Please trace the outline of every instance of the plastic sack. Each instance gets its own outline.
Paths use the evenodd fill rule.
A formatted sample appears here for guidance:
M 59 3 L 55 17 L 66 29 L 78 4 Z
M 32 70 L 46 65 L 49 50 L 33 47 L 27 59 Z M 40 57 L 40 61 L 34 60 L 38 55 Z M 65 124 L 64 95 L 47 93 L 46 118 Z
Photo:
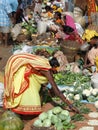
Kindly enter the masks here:
M 13 54 L 26 53 L 32 53 L 33 51 L 33 47 L 28 45 L 22 45 L 24 46 L 20 46 L 22 47 L 17 49 L 18 50 L 13 51 Z
M 83 10 L 79 7 L 74 7 L 73 13 L 75 18 L 76 17 L 83 16 Z
M 37 28 L 38 30 L 38 34 L 41 34 L 46 33 L 47 27 L 47 22 L 45 21 L 39 21 L 38 24 Z
M 21 33 L 21 27 L 22 29 L 21 24 L 22 23 L 17 23 L 19 24 L 15 24 L 15 25 L 11 30 L 11 35 L 14 42 L 16 40 L 18 35 Z
M 36 12 L 40 14 L 42 10 L 42 5 L 40 3 L 36 3 L 35 6 L 34 10 L 34 14 L 36 14 Z
M 0 107 L 4 106 L 3 105 L 3 98 L 4 88 L 4 84 L 0 82 Z
M 71 66 L 70 71 L 76 73 L 80 73 L 81 72 L 80 68 L 79 68 L 77 63 L 75 63 L 71 64 Z
M 79 23 L 75 23 L 77 31 L 81 38 L 84 33 L 84 30 L 80 24 Z
M 97 73 L 92 76 L 91 77 L 91 82 L 94 88 L 98 88 L 98 73 Z
M 74 18 L 76 23 L 79 23 L 84 29 L 86 22 L 85 17 L 83 16 L 79 16 Z

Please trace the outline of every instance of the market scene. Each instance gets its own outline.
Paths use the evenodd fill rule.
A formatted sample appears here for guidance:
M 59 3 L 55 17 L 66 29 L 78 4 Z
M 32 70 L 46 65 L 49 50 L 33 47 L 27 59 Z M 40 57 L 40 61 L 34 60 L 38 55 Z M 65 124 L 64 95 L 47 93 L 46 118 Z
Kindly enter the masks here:
M 98 130 L 98 0 L 0 0 L 0 130 Z

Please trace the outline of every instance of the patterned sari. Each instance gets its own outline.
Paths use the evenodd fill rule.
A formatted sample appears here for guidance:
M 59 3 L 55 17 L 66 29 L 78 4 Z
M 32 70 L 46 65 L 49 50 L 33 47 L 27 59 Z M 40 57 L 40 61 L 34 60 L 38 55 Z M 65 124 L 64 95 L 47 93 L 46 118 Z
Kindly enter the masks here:
M 43 57 L 30 54 L 26 53 L 22 53 L 24 54 L 20 54 L 12 55 L 9 59 L 6 65 L 5 72 L 4 82 L 5 86 L 4 95 L 4 106 L 7 110 L 8 108 L 17 113 L 22 114 L 31 114 L 29 115 L 35 114 L 39 114 L 42 112 L 41 108 L 41 104 L 39 92 L 41 87 L 41 84 L 48 83 L 47 78 L 41 75 L 38 70 L 43 70 L 47 71 L 52 68 L 51 67 L 49 63 L 48 59 L 44 58 Z
M 88 10 L 88 20 L 94 22 L 96 21 L 96 17 L 98 17 L 97 11 L 98 13 L 97 6 L 95 0 L 87 0 Z

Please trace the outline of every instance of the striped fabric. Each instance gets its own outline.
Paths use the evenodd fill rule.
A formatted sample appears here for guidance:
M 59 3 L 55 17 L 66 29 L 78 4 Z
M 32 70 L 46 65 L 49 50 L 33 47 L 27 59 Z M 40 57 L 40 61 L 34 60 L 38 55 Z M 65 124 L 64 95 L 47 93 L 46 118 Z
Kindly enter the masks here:
M 42 112 L 41 105 L 41 101 L 39 93 L 41 86 L 41 84 L 44 84 L 48 82 L 47 78 L 45 76 L 41 75 L 39 71 L 38 70 L 47 70 L 51 69 L 51 67 L 48 61 L 48 59 L 44 58 L 43 57 L 30 54 L 26 53 L 22 53 L 24 54 L 20 54 L 12 55 L 9 59 L 6 65 L 5 71 L 4 88 L 5 86 L 4 93 L 4 108 L 6 109 L 10 108 L 13 111 L 20 114 L 40 114 L 38 113 Z M 30 98 L 30 102 L 29 100 Z
M 14 90 L 12 89 L 13 87 L 13 80 L 15 72 L 17 72 L 17 71 L 20 67 L 24 65 L 29 64 L 33 67 L 38 70 L 40 69 L 42 70 L 46 70 L 51 69 L 51 67 L 48 61 L 48 59 L 44 58 L 43 57 L 30 54 L 26 53 L 22 53 L 24 54 L 20 54 L 12 55 L 8 61 L 6 65 L 5 72 L 5 92 L 7 96 L 10 96 L 11 90 Z

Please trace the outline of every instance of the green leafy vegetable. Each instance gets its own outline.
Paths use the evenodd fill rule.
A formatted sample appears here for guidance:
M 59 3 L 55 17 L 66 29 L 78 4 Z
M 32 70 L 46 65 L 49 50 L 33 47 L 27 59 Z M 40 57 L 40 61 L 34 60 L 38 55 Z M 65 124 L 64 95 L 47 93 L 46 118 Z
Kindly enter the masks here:
M 71 120 L 76 121 L 81 121 L 85 120 L 85 117 L 81 114 L 74 114 L 71 118 Z

